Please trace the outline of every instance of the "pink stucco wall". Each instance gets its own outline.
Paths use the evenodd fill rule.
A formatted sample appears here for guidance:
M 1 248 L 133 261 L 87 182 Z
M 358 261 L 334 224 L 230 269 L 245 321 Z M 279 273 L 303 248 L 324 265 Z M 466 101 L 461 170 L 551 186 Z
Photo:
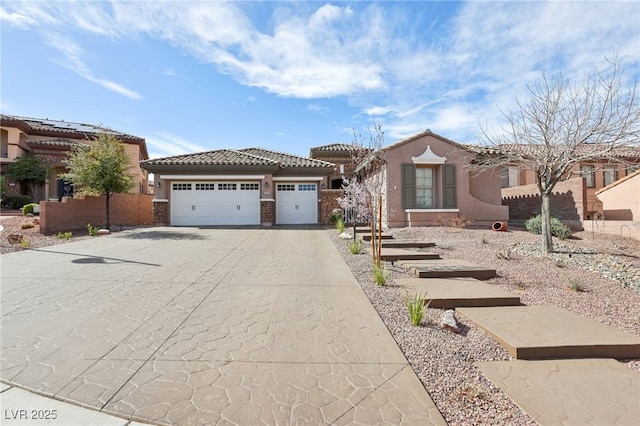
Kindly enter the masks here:
M 423 226 L 445 221 L 456 216 L 460 216 L 479 224 L 483 224 L 508 220 L 508 208 L 501 205 L 501 179 L 498 173 L 486 172 L 477 175 L 469 170 L 468 165 L 474 155 L 446 141 L 429 134 L 423 136 L 391 146 L 386 152 L 384 158 L 387 163 L 387 185 L 386 189 L 387 211 L 387 222 L 390 227 Z M 434 154 L 440 157 L 446 157 L 445 164 L 452 164 L 456 166 L 457 206 L 457 211 L 441 209 L 409 213 L 402 208 L 402 174 L 401 167 L 403 163 L 412 163 L 412 157 L 417 157 L 424 153 L 428 145 Z M 441 184 L 438 172 L 436 187 Z M 442 198 L 441 192 L 437 191 L 436 197 Z
M 611 185 L 601 192 L 597 193 L 597 198 L 602 202 L 604 215 L 604 220 L 617 220 L 640 221 L 640 170 L 617 183 Z

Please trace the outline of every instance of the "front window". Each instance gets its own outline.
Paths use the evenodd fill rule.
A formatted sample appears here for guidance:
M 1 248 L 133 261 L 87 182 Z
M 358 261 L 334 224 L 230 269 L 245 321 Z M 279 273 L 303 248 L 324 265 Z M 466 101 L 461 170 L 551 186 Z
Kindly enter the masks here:
M 419 208 L 429 208 L 434 207 L 434 195 L 435 189 L 434 168 L 426 168 L 420 167 L 416 169 L 416 206 Z
M 609 165 L 604 167 L 604 186 L 607 186 L 611 184 L 615 181 L 617 180 L 617 170 L 616 166 L 613 166 Z
M 588 188 L 594 188 L 595 186 L 595 167 L 592 165 L 585 165 L 580 168 L 582 169 L 581 170 L 582 174 L 585 179 L 587 189 Z

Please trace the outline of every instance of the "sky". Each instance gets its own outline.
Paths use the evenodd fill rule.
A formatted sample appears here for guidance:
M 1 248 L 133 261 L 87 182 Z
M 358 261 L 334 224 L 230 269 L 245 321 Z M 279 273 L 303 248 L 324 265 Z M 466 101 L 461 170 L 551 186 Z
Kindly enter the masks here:
M 369 138 L 368 129 L 381 124 L 387 145 L 428 129 L 460 143 L 476 143 L 482 128 L 494 129 L 504 125 L 503 112 L 513 109 L 516 99 L 527 100 L 529 86 L 546 75 L 558 75 L 575 82 L 596 69 L 606 70 L 608 58 L 618 57 L 627 83 L 640 78 L 640 1 L 488 1 L 334 2 L 218 1 L 1 1 L 0 6 L 0 109 L 3 114 L 71 121 L 104 126 L 145 138 L 151 158 L 228 148 L 262 147 L 308 157 L 310 147 Z

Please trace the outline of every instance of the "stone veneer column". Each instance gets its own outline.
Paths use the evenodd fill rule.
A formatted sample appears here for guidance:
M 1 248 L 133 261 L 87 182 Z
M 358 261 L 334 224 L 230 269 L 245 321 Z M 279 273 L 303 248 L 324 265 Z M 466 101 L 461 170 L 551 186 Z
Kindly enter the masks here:
M 168 214 L 168 200 L 164 199 L 153 199 L 153 213 L 154 225 L 159 226 L 165 226 L 169 225 Z
M 261 213 L 261 226 L 271 226 L 275 221 L 275 199 L 261 199 L 260 205 Z

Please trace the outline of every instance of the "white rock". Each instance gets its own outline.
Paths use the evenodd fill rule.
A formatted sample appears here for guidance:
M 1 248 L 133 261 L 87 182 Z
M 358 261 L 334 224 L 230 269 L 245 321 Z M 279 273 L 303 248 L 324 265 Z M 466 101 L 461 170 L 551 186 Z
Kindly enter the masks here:
M 100 229 L 97 231 L 97 235 L 109 235 L 110 233 L 111 232 L 107 229 Z
M 457 321 L 454 310 L 446 310 L 443 315 L 441 325 L 443 329 L 451 331 L 459 334 L 460 329 L 458 326 Z
M 352 235 L 345 231 L 346 232 L 342 232 L 339 236 L 339 238 L 346 240 L 352 239 L 353 237 Z

